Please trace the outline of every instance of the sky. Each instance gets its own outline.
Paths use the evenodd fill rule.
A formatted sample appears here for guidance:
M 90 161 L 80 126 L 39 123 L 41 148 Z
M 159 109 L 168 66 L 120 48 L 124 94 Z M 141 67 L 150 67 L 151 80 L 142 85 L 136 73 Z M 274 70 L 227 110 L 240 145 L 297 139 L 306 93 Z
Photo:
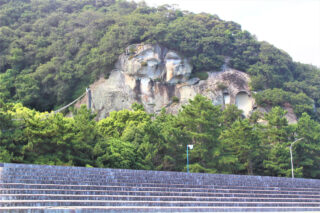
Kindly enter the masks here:
M 320 0 L 144 0 L 149 6 L 156 6 L 166 4 L 176 4 L 179 9 L 191 11 L 197 13 L 204 12 L 218 15 L 222 20 L 233 21 L 241 25 L 243 29 L 248 31 L 256 36 L 259 41 L 266 41 L 283 50 L 289 54 L 295 61 L 315 65 L 320 68 Z M 134 0 L 137 2 L 142 0 Z

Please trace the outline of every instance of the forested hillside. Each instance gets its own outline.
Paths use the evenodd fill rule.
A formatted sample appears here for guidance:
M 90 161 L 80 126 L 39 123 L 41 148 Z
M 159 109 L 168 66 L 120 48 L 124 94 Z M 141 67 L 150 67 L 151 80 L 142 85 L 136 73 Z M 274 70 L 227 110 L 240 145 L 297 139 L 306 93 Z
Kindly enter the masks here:
M 179 10 L 167 5 L 156 8 L 149 7 L 143 3 L 137 3 L 120 0 L 0 0 L 0 162 L 12 162 L 124 168 L 186 171 L 186 144 L 194 144 L 194 150 L 190 151 L 190 164 L 191 172 L 200 172 L 287 176 L 291 174 L 289 146 L 295 139 L 302 138 L 293 148 L 295 171 L 296 177 L 320 178 L 320 109 L 320 69 L 314 66 L 293 62 L 288 54 L 266 42 L 259 41 L 250 33 L 241 29 L 239 24 L 222 20 L 218 16 L 209 14 L 197 14 Z M 174 50 L 189 58 L 195 74 L 205 71 L 219 71 L 226 60 L 229 66 L 247 73 L 251 76 L 251 87 L 255 94 L 257 105 L 275 107 L 267 114 L 254 113 L 248 118 L 242 118 L 242 112 L 231 104 L 222 112 L 221 107 L 212 105 L 211 101 L 201 96 L 197 96 L 176 115 L 166 114 L 164 110 L 158 115 L 147 114 L 141 105 L 135 104 L 132 111 L 126 110 L 111 113 L 109 117 L 97 122 L 94 115 L 84 107 L 74 110 L 72 119 L 61 113 L 48 113 L 43 111 L 50 111 L 70 102 L 83 93 L 88 85 L 101 76 L 108 77 L 118 57 L 128 45 L 141 42 L 153 44 L 157 43 Z M 284 105 L 291 105 L 299 118 L 298 123 L 289 125 L 285 117 Z
M 299 116 L 306 111 L 316 119 L 316 107 L 320 106 L 320 70 L 312 66 L 293 62 L 288 54 L 265 42 L 259 42 L 248 32 L 242 30 L 239 24 L 221 20 L 217 15 L 203 14 L 194 14 L 190 12 L 177 10 L 167 5 L 156 8 L 147 7 L 144 3 L 137 4 L 133 2 L 110 0 L 14 0 L 0 0 L 0 97 L 7 102 L 18 101 L 29 107 L 42 111 L 49 110 L 69 102 L 82 93 L 86 87 L 102 74 L 106 76 L 114 67 L 114 62 L 129 44 L 142 42 L 149 43 L 157 43 L 179 52 L 186 57 L 190 57 L 194 68 L 193 72 L 206 71 L 219 71 L 226 57 L 230 57 L 229 66 L 249 73 L 252 78 L 252 89 L 258 91 L 268 90 L 258 93 L 257 103 L 263 105 L 281 105 L 285 103 L 291 103 Z

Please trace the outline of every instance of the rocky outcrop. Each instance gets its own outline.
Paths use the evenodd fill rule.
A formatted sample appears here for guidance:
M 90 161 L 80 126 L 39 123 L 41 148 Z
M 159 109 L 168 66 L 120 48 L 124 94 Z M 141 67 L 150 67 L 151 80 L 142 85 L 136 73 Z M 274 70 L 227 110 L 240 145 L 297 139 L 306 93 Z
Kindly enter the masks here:
M 158 45 L 150 45 L 136 44 L 128 47 L 124 54 L 120 55 L 115 67 L 116 69 L 112 71 L 108 79 L 101 78 L 91 86 L 93 107 L 94 111 L 98 113 L 98 119 L 106 117 L 108 113 L 115 110 L 128 109 L 134 102 L 138 102 L 142 104 L 149 113 L 157 113 L 164 107 L 171 113 L 177 113 L 179 109 L 197 94 L 200 94 L 209 98 L 216 105 L 235 104 L 244 111 L 244 115 L 248 117 L 254 106 L 254 100 L 251 95 L 249 84 L 250 78 L 246 73 L 224 66 L 223 71 L 217 72 L 208 72 L 208 79 L 202 80 L 195 78 L 190 78 L 192 70 L 192 66 L 187 58 L 185 58 L 178 53 Z M 76 105 L 79 106 L 86 103 L 87 97 L 85 97 Z
M 186 81 L 189 77 L 192 71 L 192 66 L 187 59 L 182 57 L 177 53 L 173 51 L 168 50 L 167 48 L 161 47 L 158 45 L 151 45 L 135 44 L 137 45 L 132 45 L 127 48 L 124 54 L 120 55 L 118 62 L 116 64 L 116 68 L 121 71 L 125 74 L 135 78 L 154 80 L 170 83 L 176 84 L 177 83 Z
M 177 112 L 182 105 L 187 103 L 189 99 L 192 99 L 196 94 L 200 94 L 212 100 L 213 104 L 218 105 L 222 105 L 223 107 L 227 104 L 236 104 L 239 108 L 243 110 L 245 116 L 248 116 L 254 105 L 254 100 L 251 96 L 251 94 L 248 83 L 250 79 L 248 75 L 240 71 L 232 69 L 226 69 L 225 71 L 217 72 L 208 72 L 208 79 L 200 81 L 196 84 L 190 85 L 176 85 L 176 96 L 180 99 L 180 103 L 168 108 L 168 111 L 171 111 L 173 113 Z M 247 98 L 246 99 L 244 104 L 243 97 Z

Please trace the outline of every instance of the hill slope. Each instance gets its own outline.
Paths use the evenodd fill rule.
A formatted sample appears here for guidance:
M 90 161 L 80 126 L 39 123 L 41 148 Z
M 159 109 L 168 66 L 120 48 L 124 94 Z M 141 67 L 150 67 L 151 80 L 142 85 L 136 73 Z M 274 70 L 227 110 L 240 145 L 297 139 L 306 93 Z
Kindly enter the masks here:
M 219 70 L 223 64 L 226 57 L 230 58 L 229 67 L 244 71 L 251 75 L 253 90 L 263 91 L 257 95 L 257 104 L 274 105 L 282 105 L 288 102 L 292 104 L 298 115 L 306 111 L 314 116 L 317 114 L 315 108 L 319 106 L 320 78 L 320 70 L 312 66 L 293 62 L 288 54 L 265 42 L 259 42 L 249 32 L 241 30 L 241 26 L 237 23 L 220 20 L 217 15 L 203 14 L 195 14 L 175 9 L 169 6 L 163 6 L 156 8 L 149 7 L 142 3 L 138 4 L 132 2 L 109 0 L 94 1 L 90 0 L 83 1 L 75 0 L 70 1 L 60 0 L 48 1 L 20 0 L 16 1 L 2 0 L 0 4 L 0 97 L 6 101 L 19 101 L 27 106 L 41 110 L 50 110 L 73 99 L 83 92 L 85 88 L 102 74 L 107 76 L 112 69 L 117 58 L 129 44 L 142 42 L 151 43 L 158 43 L 176 51 L 189 58 L 194 68 L 193 73 L 210 70 Z

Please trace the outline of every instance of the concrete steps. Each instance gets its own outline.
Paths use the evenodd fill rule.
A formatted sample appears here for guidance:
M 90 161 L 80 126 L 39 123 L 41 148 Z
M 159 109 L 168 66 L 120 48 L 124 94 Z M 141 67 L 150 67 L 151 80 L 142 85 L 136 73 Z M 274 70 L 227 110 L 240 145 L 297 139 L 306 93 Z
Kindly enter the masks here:
M 320 211 L 320 180 L 249 176 L 207 174 L 191 174 L 175 172 L 165 172 L 134 170 L 89 168 L 33 165 L 13 164 L 0 164 L 0 212 L 121 212 L 231 212 L 243 212 Z
M 21 201 L 28 200 L 44 200 L 42 201 L 51 200 L 60 201 L 60 200 L 64 201 L 75 200 L 85 200 L 96 201 L 94 200 L 103 201 L 123 200 L 132 201 L 202 201 L 219 202 L 217 201 L 226 202 L 230 201 L 235 202 L 280 202 L 297 203 L 301 202 L 310 203 L 316 203 L 320 201 L 320 198 L 272 198 L 264 197 L 266 198 L 256 197 L 216 197 L 194 196 L 154 196 L 122 195 L 79 195 L 57 194 L 54 195 L 50 194 L 22 194 L 24 195 L 18 194 L 19 195 L 13 194 L 4 194 L 1 199 L 4 201 L 11 200 L 17 200 Z
M 0 209 L 4 212 L 24 212 L 41 213 L 45 212 L 56 213 L 81 213 L 85 212 L 86 213 L 90 213 L 95 212 L 93 213 L 118 212 L 128 212 L 132 213 L 141 212 L 308 212 L 314 211 L 314 207 L 306 207 L 297 209 L 296 207 L 279 207 L 275 208 L 263 207 L 230 207 L 227 209 L 224 207 L 212 207 L 214 208 L 206 207 L 157 207 L 141 206 L 143 207 L 125 206 L 120 208 L 116 207 L 109 207 L 97 206 L 88 208 L 81 206 L 76 206 L 70 207 L 65 206 L 61 207 L 18 207 L 4 208 Z
M 201 197 L 206 197 L 210 196 L 217 197 L 259 197 L 263 196 L 265 198 L 277 198 L 275 197 L 284 198 L 309 198 L 307 199 L 316 198 L 320 198 L 319 194 L 307 193 L 296 193 L 292 194 L 284 192 L 275 192 L 275 193 L 260 191 L 251 192 L 223 191 L 225 192 L 217 191 L 211 191 L 207 192 L 205 191 L 201 192 L 197 191 L 186 191 L 182 192 L 176 191 L 162 191 L 140 190 L 142 189 L 136 190 L 125 189 L 123 190 L 81 190 L 59 189 L 23 189 L 25 190 L 17 189 L 0 189 L 0 193 L 5 194 L 57 194 L 80 195 L 116 195 L 114 196 L 121 195 L 135 195 L 139 196 L 143 195 L 154 196 L 193 196 L 193 195 Z
M 146 192 L 142 191 L 138 192 L 126 191 L 121 192 L 117 191 L 104 192 L 98 191 L 69 191 L 71 190 L 65 191 L 59 190 L 51 191 L 47 190 L 43 191 L 37 190 L 32 191 L 28 190 L 24 191 L 0 190 L 4 197 L 7 195 L 13 196 L 16 195 L 22 196 L 26 195 L 30 196 L 37 195 L 42 195 L 55 196 L 53 195 L 70 196 L 76 195 L 83 196 L 87 196 L 88 198 L 91 196 L 111 196 L 115 197 L 124 196 L 146 196 L 150 197 L 152 196 L 161 198 L 162 197 L 196 197 L 200 197 L 227 198 L 259 198 L 281 198 L 290 200 L 293 199 L 308 200 L 319 199 L 319 196 L 305 195 L 295 195 L 263 194 L 259 194 L 237 193 L 206 193 L 208 194 L 202 193 L 203 194 L 195 193 L 177 193 L 173 192 L 167 193 L 150 192 L 146 191 Z
M 4 207 L 10 206 L 74 206 L 84 206 L 88 207 L 93 206 L 115 206 L 119 207 L 124 206 L 136 206 L 175 207 L 179 207 L 181 206 L 186 207 L 188 206 L 211 207 L 221 206 L 226 207 L 319 207 L 319 202 L 263 202 L 259 201 L 255 202 L 251 201 L 214 201 L 146 201 L 136 200 L 132 201 L 128 200 L 86 200 L 85 202 L 82 200 L 37 200 L 37 203 L 33 200 L 13 200 L 9 201 L 0 201 L 0 205 Z

